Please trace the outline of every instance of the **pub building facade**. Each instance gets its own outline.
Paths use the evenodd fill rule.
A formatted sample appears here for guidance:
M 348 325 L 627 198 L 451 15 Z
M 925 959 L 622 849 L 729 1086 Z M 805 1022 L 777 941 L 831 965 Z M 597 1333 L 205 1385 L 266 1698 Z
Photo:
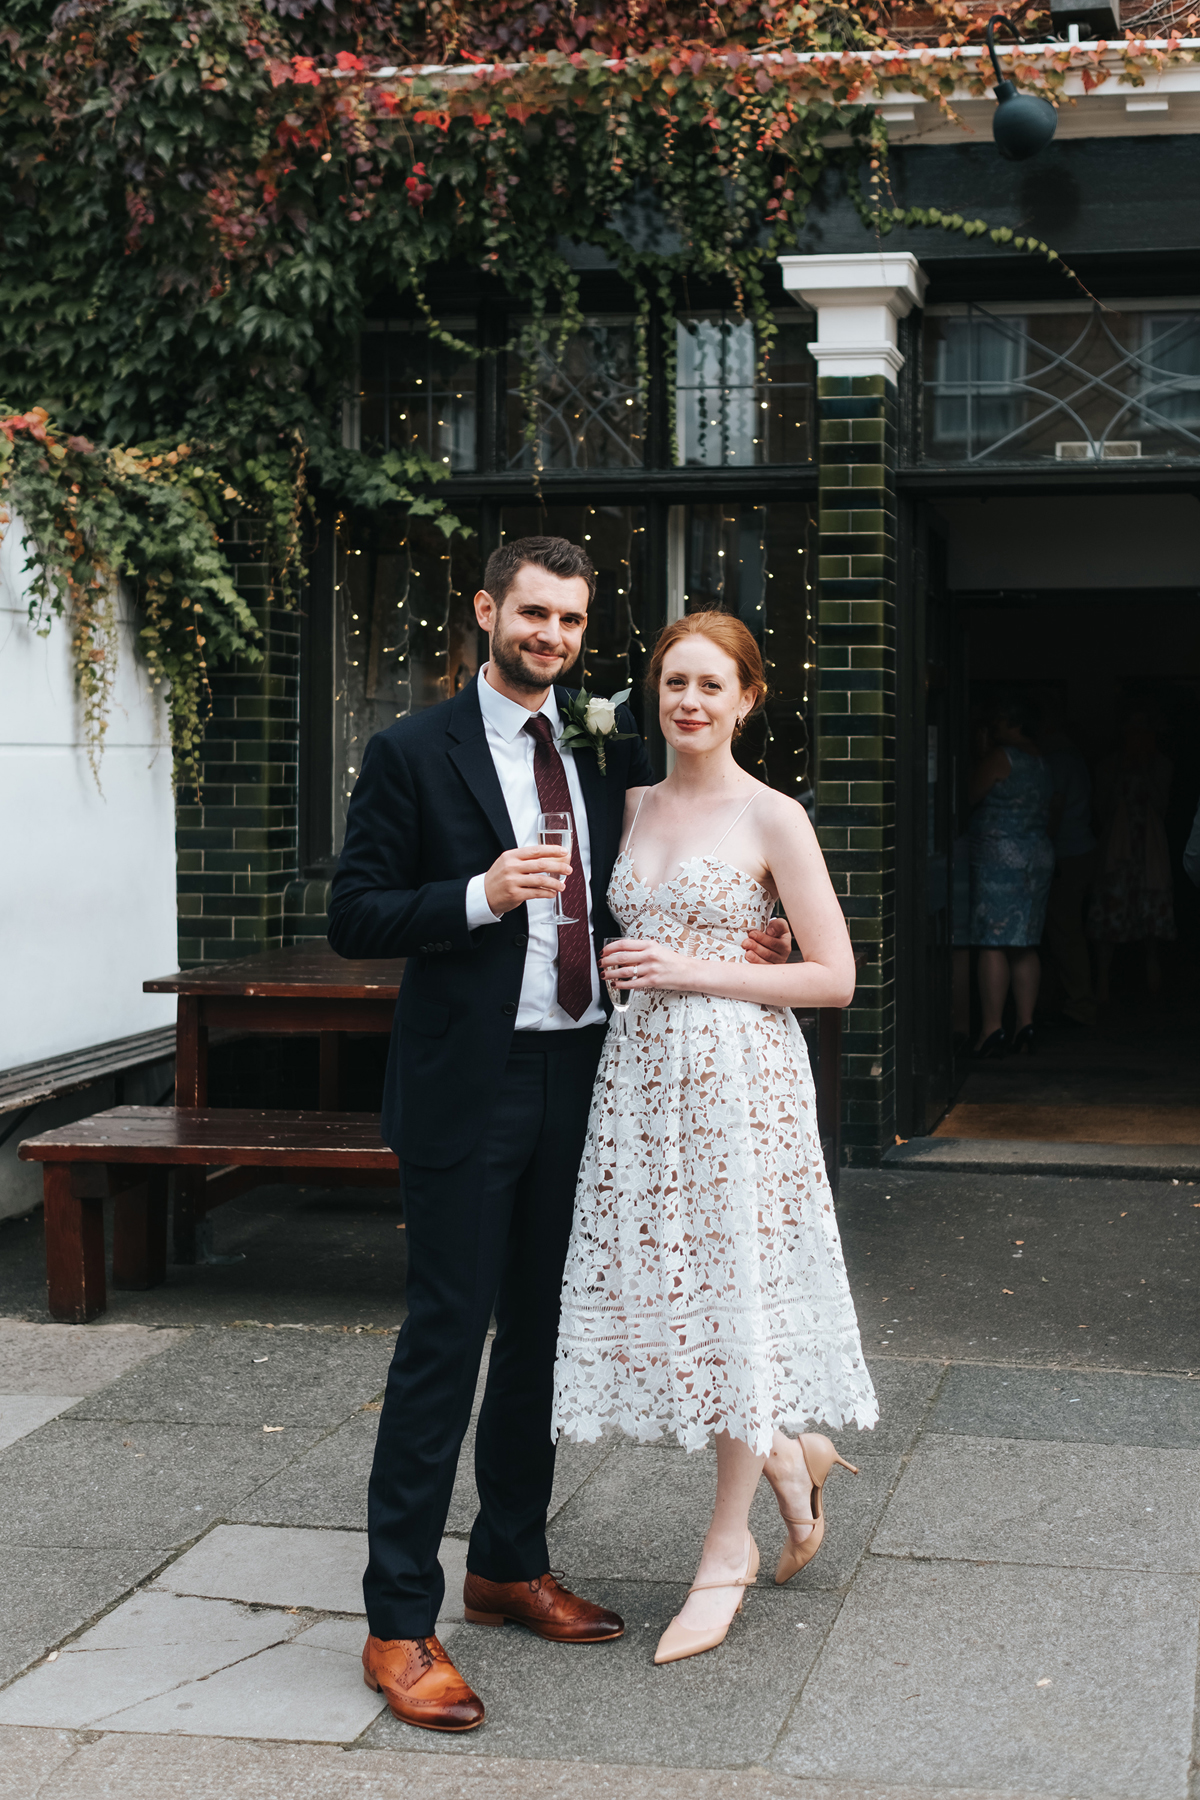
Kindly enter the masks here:
M 427 519 L 331 510 L 323 517 L 300 611 L 270 610 L 252 542 L 235 547 L 240 583 L 266 627 L 264 663 L 215 672 L 203 791 L 179 806 L 180 959 L 189 965 L 321 937 L 349 796 L 370 734 L 461 689 L 482 660 L 472 601 L 488 552 L 503 540 L 541 531 L 583 542 L 599 572 L 583 660 L 569 678 L 604 696 L 627 686 L 660 771 L 665 748 L 640 693 L 651 644 L 667 621 L 704 606 L 737 612 L 765 652 L 772 695 L 740 747 L 748 768 L 810 809 L 861 960 L 843 1037 L 843 1159 L 861 1165 L 934 1128 L 963 1081 L 970 1028 L 962 906 L 972 705 L 990 682 L 1020 683 L 1065 721 L 1093 760 L 1118 743 L 1123 710 L 1152 705 L 1176 759 L 1168 830 L 1175 869 L 1200 787 L 1200 72 L 1182 68 L 1135 89 L 1113 83 L 1062 109 L 1056 141 L 1027 164 L 1003 162 L 990 139 L 990 100 L 961 107 L 967 134 L 921 101 L 887 96 L 894 198 L 1043 238 L 1072 266 L 1093 298 L 1043 259 L 943 230 L 867 234 L 834 175 L 817 194 L 795 248 L 772 274 L 775 339 L 761 380 L 753 324 L 737 316 L 731 291 L 680 287 L 673 320 L 651 317 L 649 382 L 638 385 L 634 294 L 599 250 L 581 243 L 561 246 L 580 276 L 584 324 L 559 350 L 552 337 L 530 373 L 514 354 L 527 309 L 484 275 L 448 266 L 427 291 L 436 318 L 476 357 L 433 343 L 415 310 L 379 296 L 361 342 L 359 382 L 343 408 L 346 442 L 367 449 L 420 447 L 449 471 L 438 492 L 465 527 L 449 541 Z M 1179 955 L 1194 954 L 1200 917 L 1178 891 Z M 538 390 L 537 440 L 530 442 L 524 398 L 532 378 Z

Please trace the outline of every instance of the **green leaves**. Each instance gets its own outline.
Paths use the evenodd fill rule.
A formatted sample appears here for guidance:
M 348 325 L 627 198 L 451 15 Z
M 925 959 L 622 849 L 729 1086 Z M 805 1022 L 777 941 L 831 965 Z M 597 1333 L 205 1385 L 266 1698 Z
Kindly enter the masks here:
M 437 7 L 396 0 L 7 0 L 0 42 L 0 151 L 10 203 L 0 214 L 0 391 L 50 414 L 49 447 L 24 424 L 0 435 L 0 484 L 26 520 L 40 555 L 39 607 L 77 620 L 77 665 L 99 754 L 112 638 L 103 609 L 115 578 L 131 582 L 145 618 L 140 637 L 157 679 L 169 681 L 178 768 L 191 770 L 203 725 L 205 670 L 213 656 L 254 656 L 255 622 L 233 588 L 221 541 L 234 517 L 252 520 L 283 600 L 298 580 L 304 511 L 318 488 L 346 507 L 402 506 L 457 530 L 436 489 L 446 470 L 423 457 L 355 452 L 340 441 L 341 400 L 355 386 L 357 346 L 367 314 L 409 303 L 437 339 L 463 353 L 423 299 L 431 269 L 463 264 L 526 299 L 533 322 L 524 359 L 531 443 L 537 440 L 533 353 L 551 314 L 565 333 L 579 317 L 579 283 L 559 249 L 564 239 L 601 246 L 637 292 L 638 371 L 645 377 L 650 293 L 669 305 L 687 278 L 723 279 L 756 323 L 763 355 L 774 332 L 763 272 L 794 240 L 814 186 L 832 159 L 844 161 L 869 232 L 908 223 L 982 236 L 988 223 L 932 209 L 886 209 L 886 135 L 854 66 L 835 53 L 884 43 L 867 14 L 828 0 L 714 0 L 701 23 L 671 0 L 614 0 L 588 15 L 567 0 L 516 9 L 506 0 Z M 464 78 L 404 72 L 466 57 L 491 68 Z M 990 238 L 1056 260 L 1043 244 L 993 229 Z M 794 47 L 834 53 L 802 65 Z M 831 153 L 828 135 L 845 132 L 850 146 Z M 909 74 L 936 86 L 945 70 Z M 99 448 L 70 447 L 82 430 Z M 667 331 L 668 386 L 675 335 Z M 770 63 L 744 52 L 770 47 Z

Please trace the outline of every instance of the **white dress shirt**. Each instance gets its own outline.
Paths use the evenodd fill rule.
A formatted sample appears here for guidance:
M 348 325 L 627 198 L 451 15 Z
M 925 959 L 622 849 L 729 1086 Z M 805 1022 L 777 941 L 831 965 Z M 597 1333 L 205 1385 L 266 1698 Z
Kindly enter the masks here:
M 566 772 L 585 887 L 590 954 L 591 1004 L 576 1021 L 557 1002 L 558 931 L 553 922 L 553 899 L 528 901 L 528 940 L 515 1029 L 522 1031 L 563 1030 L 607 1022 L 599 1000 L 600 986 L 592 940 L 590 839 L 587 813 L 572 750 L 561 743 L 562 725 L 553 688 L 539 710 L 548 720 Z M 478 695 L 488 745 L 498 776 L 517 846 L 537 846 L 537 818 L 542 809 L 534 772 L 535 739 L 523 728 L 534 714 L 489 685 L 486 664 L 479 670 Z M 466 889 L 466 920 L 469 931 L 499 920 L 489 907 L 485 892 L 486 871 L 472 878 Z

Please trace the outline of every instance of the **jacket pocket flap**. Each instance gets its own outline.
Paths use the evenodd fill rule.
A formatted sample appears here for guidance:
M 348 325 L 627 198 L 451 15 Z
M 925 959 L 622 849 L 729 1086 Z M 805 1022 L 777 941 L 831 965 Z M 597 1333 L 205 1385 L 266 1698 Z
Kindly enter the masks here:
M 441 1037 L 447 1030 L 450 1019 L 450 1010 L 448 1006 L 429 1002 L 415 997 L 405 998 L 400 1010 L 400 1022 L 402 1030 L 411 1030 L 426 1037 Z

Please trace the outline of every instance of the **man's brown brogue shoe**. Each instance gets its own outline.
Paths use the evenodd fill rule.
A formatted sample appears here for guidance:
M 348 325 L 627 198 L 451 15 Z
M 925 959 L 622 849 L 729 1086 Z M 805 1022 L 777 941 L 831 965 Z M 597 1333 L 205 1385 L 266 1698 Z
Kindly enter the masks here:
M 369 1635 L 362 1656 L 364 1680 L 372 1690 L 383 1693 L 393 1714 L 400 1720 L 423 1728 L 445 1731 L 467 1731 L 484 1723 L 484 1705 L 464 1680 L 435 1635 L 416 1639 L 382 1640 Z
M 561 1586 L 551 1572 L 529 1581 L 496 1584 L 468 1571 L 464 1585 L 464 1617 L 475 1624 L 500 1626 L 509 1621 L 521 1624 L 542 1638 L 569 1643 L 597 1643 L 622 1637 L 626 1626 L 619 1616 L 577 1596 Z

